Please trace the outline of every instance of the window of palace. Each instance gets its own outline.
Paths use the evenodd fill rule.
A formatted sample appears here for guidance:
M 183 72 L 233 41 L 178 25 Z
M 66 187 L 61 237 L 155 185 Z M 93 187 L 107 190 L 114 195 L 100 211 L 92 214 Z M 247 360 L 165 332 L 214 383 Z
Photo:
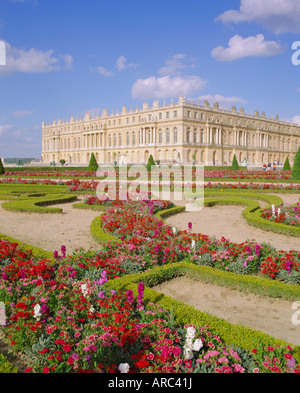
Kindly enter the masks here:
M 135 123 L 135 117 L 132 117 L 132 122 Z
M 166 118 L 169 119 L 169 112 L 166 112 Z
M 136 143 L 136 137 L 135 132 L 133 132 L 132 137 L 132 144 L 135 145 Z
M 187 141 L 189 144 L 190 140 L 190 131 L 188 128 L 187 133 Z
M 159 113 L 159 118 L 161 121 L 162 117 L 162 113 Z
M 170 143 L 170 131 L 168 128 L 166 131 L 166 143 Z
M 161 145 L 162 141 L 162 130 L 159 130 L 159 142 Z
M 177 111 L 175 109 L 174 114 L 174 118 L 177 118 Z
M 176 127 L 174 130 L 174 143 L 177 143 L 178 139 L 178 132 Z

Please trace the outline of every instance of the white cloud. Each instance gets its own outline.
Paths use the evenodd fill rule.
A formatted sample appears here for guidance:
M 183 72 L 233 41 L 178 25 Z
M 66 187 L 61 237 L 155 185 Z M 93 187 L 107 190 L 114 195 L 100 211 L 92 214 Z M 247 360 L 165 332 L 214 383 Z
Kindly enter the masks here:
M 25 110 L 21 110 L 19 111 L 15 111 L 13 112 L 13 116 L 18 117 L 20 117 L 32 114 L 35 112 L 33 111 Z
M 239 97 L 233 96 L 226 97 L 222 95 L 217 94 L 215 95 L 203 95 L 198 97 L 197 99 L 201 101 L 205 101 L 206 100 L 210 102 L 211 103 L 217 102 L 222 105 L 238 104 L 242 104 L 246 105 L 248 102 L 245 100 Z
M 300 124 L 300 115 L 296 116 L 294 116 L 291 121 L 293 123 Z
M 186 57 L 186 55 L 184 54 L 177 54 L 173 56 L 172 57 L 171 59 L 166 61 L 166 65 L 163 67 L 158 71 L 159 75 L 163 76 L 170 75 L 174 75 L 179 74 L 178 70 L 180 70 L 186 68 L 186 65 L 185 65 L 180 61 Z
M 220 46 L 212 50 L 211 54 L 216 60 L 221 61 L 232 61 L 243 58 L 248 57 L 267 57 L 276 55 L 282 53 L 284 49 L 279 42 L 273 41 L 265 41 L 264 35 L 259 34 L 256 36 L 251 36 L 246 38 L 236 35 L 230 39 L 229 43 L 227 48 Z
M 44 51 L 33 48 L 27 50 L 22 48 L 20 49 L 12 47 L 9 43 L 6 43 L 6 66 L 0 67 L 0 73 L 5 74 L 12 74 L 17 72 L 28 73 L 46 73 L 59 70 L 63 65 L 67 66 L 65 67 L 69 69 L 73 61 L 72 56 L 67 54 L 56 57 L 53 54 L 53 50 Z
M 174 97 L 178 97 L 182 95 L 190 96 L 204 88 L 207 82 L 203 80 L 197 76 L 176 76 L 172 77 L 169 75 L 158 77 L 152 76 L 146 79 L 138 79 L 134 84 L 132 88 L 132 97 L 135 99 L 153 99 L 151 98 L 157 99 Z
M 256 22 L 269 29 L 275 33 L 280 34 L 289 32 L 300 33 L 300 26 L 299 22 L 300 16 L 300 4 L 299 0 L 241 0 L 239 10 L 231 10 L 227 11 L 216 18 L 216 20 L 225 23 Z
M 13 128 L 13 126 L 11 125 L 0 125 L 0 136 L 2 136 Z
M 127 59 L 123 56 L 120 56 L 116 62 L 116 68 L 120 71 L 124 70 L 126 68 L 135 68 L 139 65 L 132 63 L 127 63 Z
M 113 76 L 113 72 L 110 70 L 109 70 L 102 66 L 98 66 L 95 70 L 98 73 L 103 76 L 108 77 Z M 91 69 L 93 70 L 95 69 Z

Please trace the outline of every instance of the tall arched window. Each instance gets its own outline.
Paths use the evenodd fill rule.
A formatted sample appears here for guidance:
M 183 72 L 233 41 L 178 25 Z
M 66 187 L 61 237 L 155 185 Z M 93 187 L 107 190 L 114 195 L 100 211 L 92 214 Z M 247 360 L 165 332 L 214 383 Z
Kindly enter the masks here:
M 166 131 L 166 143 L 170 143 L 170 131 L 168 128 Z
M 191 139 L 190 136 L 190 130 L 188 127 L 187 132 L 187 141 L 189 144 L 191 140 L 189 139 Z
M 136 143 L 136 135 L 134 131 L 132 134 L 132 145 L 135 145 Z
M 160 128 L 159 133 L 159 142 L 161 145 L 162 141 L 162 131 Z
M 178 139 L 178 132 L 177 128 L 174 128 L 174 135 L 173 133 L 174 139 L 174 143 L 177 143 Z

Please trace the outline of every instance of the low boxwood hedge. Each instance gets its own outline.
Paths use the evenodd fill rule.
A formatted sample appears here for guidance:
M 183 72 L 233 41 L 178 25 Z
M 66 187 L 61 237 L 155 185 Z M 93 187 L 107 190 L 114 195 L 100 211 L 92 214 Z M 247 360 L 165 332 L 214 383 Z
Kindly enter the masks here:
M 62 213 L 63 209 L 59 208 L 46 207 L 46 206 L 70 202 L 77 200 L 77 196 L 73 196 L 61 194 L 51 194 L 40 197 L 25 195 L 13 200 L 2 203 L 3 209 L 10 211 L 22 212 L 35 213 Z

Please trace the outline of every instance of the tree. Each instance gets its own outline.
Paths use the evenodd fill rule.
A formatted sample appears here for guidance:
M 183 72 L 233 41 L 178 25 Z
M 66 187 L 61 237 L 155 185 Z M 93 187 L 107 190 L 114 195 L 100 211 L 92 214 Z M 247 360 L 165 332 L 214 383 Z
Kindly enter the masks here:
M 299 147 L 297 154 L 295 158 L 293 167 L 292 172 L 292 176 L 290 177 L 294 180 L 300 180 L 300 149 Z
M 2 162 L 2 159 L 0 159 L 0 175 L 1 175 L 5 174 L 5 170 Z
M 289 163 L 289 158 L 287 157 L 284 164 L 283 171 L 286 171 L 291 170 L 290 161 Z
M 231 169 L 234 170 L 238 170 L 240 169 L 238 163 L 236 156 L 237 155 L 234 155 L 232 164 Z
M 152 154 L 150 154 L 147 165 L 147 169 L 149 173 L 151 170 L 151 166 L 155 166 L 155 162 L 153 158 Z
M 98 167 L 98 166 L 94 153 L 92 153 L 89 164 L 88 169 L 90 171 L 97 171 Z
M 63 159 L 61 159 L 60 162 L 63 167 L 66 162 L 64 159 Z

